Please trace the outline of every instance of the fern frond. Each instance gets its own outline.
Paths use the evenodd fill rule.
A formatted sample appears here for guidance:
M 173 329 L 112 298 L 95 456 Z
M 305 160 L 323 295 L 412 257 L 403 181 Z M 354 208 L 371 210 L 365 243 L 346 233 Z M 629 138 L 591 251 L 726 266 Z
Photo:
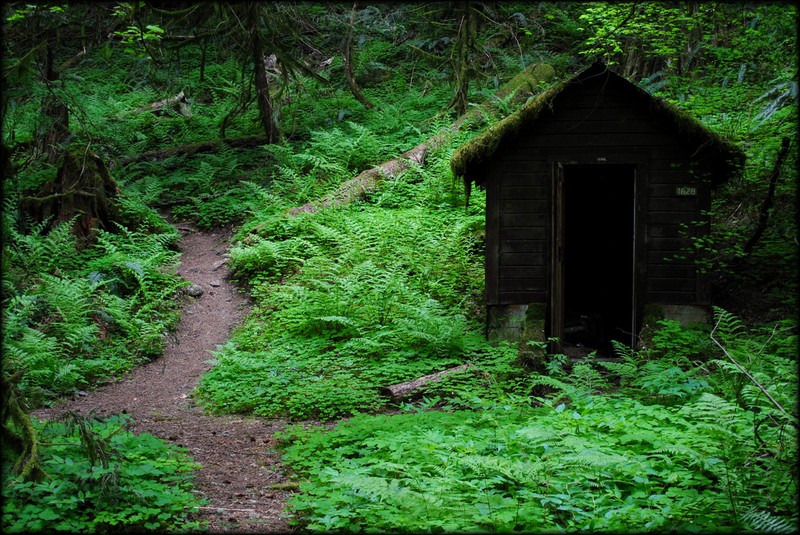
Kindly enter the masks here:
M 798 523 L 796 518 L 792 519 L 778 516 L 773 516 L 770 512 L 753 508 L 745 513 L 742 517 L 742 523 L 751 530 L 763 533 L 796 533 L 798 528 Z
M 721 340 L 727 342 L 731 341 L 741 334 L 745 329 L 744 325 L 740 319 L 733 314 L 719 307 L 713 307 L 715 323 L 715 331 Z
M 596 448 L 588 448 L 564 457 L 562 461 L 575 465 L 584 466 L 590 468 L 599 468 L 622 467 L 626 466 L 630 464 L 630 458 L 620 454 L 605 452 Z

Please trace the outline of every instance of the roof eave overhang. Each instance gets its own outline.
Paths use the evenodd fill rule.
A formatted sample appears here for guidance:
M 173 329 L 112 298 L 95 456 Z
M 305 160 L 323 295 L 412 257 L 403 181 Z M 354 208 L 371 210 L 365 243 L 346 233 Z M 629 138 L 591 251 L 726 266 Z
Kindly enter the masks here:
M 746 158 L 740 149 L 717 134 L 686 112 L 664 100 L 653 96 L 600 63 L 596 63 L 584 71 L 556 85 L 525 104 L 521 109 L 488 128 L 458 149 L 451 159 L 451 169 L 454 176 L 463 178 L 468 196 L 473 183 L 482 187 L 488 178 L 486 173 L 498 150 L 505 142 L 518 134 L 522 127 L 534 123 L 544 109 L 548 107 L 559 94 L 571 84 L 580 83 L 595 76 L 605 74 L 623 83 L 623 87 L 630 88 L 638 98 L 647 102 L 652 113 L 669 123 L 680 133 L 687 136 L 690 145 L 697 147 L 695 153 L 709 159 L 713 186 L 719 185 L 741 172 Z

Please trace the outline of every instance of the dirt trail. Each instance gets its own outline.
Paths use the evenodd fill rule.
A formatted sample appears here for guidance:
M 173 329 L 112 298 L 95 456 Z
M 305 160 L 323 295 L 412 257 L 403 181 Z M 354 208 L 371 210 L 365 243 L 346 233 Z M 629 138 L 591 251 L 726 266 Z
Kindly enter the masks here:
M 229 280 L 225 254 L 229 245 L 230 231 L 200 232 L 182 223 L 179 227 L 183 235 L 180 245 L 182 254 L 179 275 L 203 288 L 201 297 L 188 298 L 182 318 L 162 357 L 135 370 L 119 381 L 49 409 L 35 411 L 39 418 L 50 418 L 67 411 L 100 416 L 127 413 L 135 420 L 134 432 L 147 432 L 187 448 L 201 466 L 196 479 L 197 488 L 211 502 L 200 511 L 213 532 L 229 532 L 285 533 L 291 531 L 283 515 L 289 491 L 275 490 L 271 486 L 287 482 L 275 446 L 274 433 L 284 427 L 285 421 L 236 416 L 206 416 L 190 396 L 199 376 L 211 367 L 211 352 L 225 342 L 232 328 L 242 320 L 248 309 L 247 298 L 237 291 Z

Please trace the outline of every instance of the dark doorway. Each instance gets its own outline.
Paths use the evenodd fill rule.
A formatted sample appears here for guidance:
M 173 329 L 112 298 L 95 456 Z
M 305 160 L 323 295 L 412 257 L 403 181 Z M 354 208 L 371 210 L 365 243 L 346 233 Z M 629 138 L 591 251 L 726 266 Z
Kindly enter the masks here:
M 601 355 L 610 355 L 612 351 L 611 341 L 615 340 L 630 346 L 633 342 L 634 325 L 635 196 L 636 168 L 632 165 L 575 165 L 563 167 L 562 226 L 563 248 L 561 269 L 563 278 L 563 327 L 562 350 L 580 355 L 595 350 Z

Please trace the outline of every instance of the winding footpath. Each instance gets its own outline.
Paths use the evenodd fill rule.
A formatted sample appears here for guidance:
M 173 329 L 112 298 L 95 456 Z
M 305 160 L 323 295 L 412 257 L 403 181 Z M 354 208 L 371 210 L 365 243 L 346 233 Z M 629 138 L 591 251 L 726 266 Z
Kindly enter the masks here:
M 210 416 L 194 403 L 191 393 L 201 375 L 211 367 L 212 352 L 226 341 L 233 327 L 242 321 L 248 309 L 248 301 L 229 281 L 225 255 L 229 245 L 230 231 L 200 232 L 186 225 L 178 225 L 183 235 L 180 244 L 182 256 L 178 272 L 184 278 L 200 286 L 204 292 L 199 297 L 189 298 L 175 332 L 170 336 L 163 356 L 134 370 L 119 381 L 53 407 L 34 412 L 40 418 L 51 418 L 68 411 L 101 417 L 127 412 L 134 420 L 134 433 L 146 432 L 185 447 L 201 466 L 195 480 L 198 492 L 211 501 L 201 509 L 201 519 L 207 521 L 211 532 L 287 533 L 291 531 L 283 512 L 290 492 L 282 488 L 287 482 L 275 445 L 274 433 L 285 426 L 286 421 L 237 416 Z

